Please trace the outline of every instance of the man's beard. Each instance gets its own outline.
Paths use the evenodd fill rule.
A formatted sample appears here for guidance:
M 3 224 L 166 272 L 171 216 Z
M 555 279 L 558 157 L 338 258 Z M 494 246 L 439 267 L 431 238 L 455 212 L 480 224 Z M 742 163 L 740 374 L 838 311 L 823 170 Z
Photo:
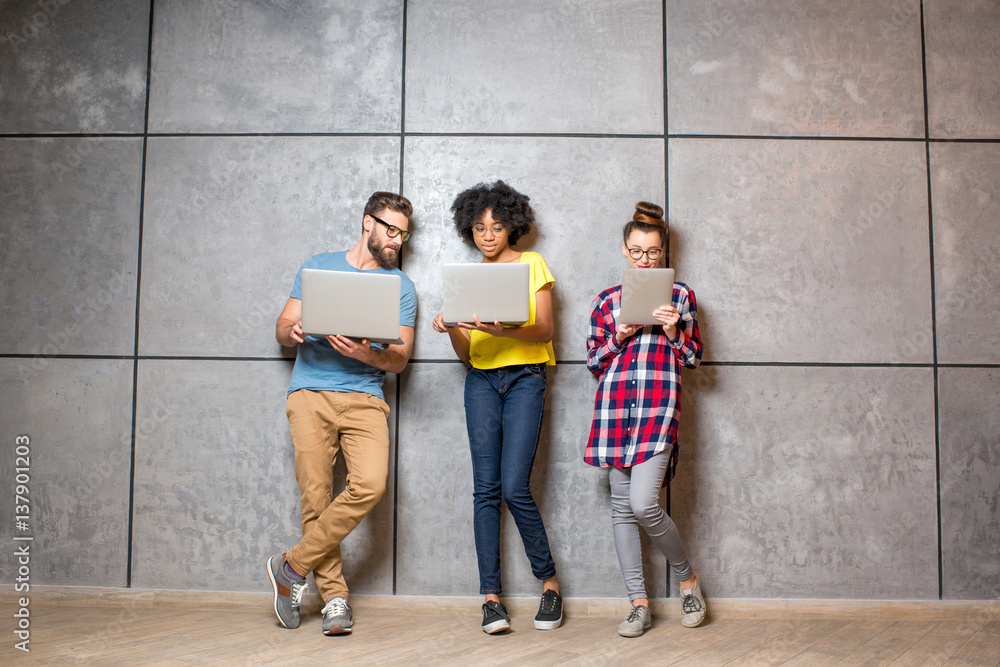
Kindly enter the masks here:
M 386 253 L 385 247 L 378 244 L 374 236 L 375 235 L 371 235 L 368 240 L 367 247 L 369 251 L 378 263 L 385 269 L 390 269 L 394 267 L 395 258 L 398 254 L 398 251 L 390 255 Z

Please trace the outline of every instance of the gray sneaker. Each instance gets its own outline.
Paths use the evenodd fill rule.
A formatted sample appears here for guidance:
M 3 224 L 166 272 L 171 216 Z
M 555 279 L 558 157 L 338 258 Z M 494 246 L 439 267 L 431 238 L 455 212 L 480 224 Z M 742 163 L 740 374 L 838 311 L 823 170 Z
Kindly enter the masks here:
M 651 614 L 647 606 L 634 606 L 628 616 L 618 627 L 618 632 L 621 637 L 638 637 L 642 635 L 646 629 L 651 628 Z
M 336 596 L 327 602 L 322 610 L 323 616 L 322 626 L 324 634 L 329 636 L 349 634 L 352 633 L 352 623 L 353 613 L 351 608 L 346 599 L 340 596 Z
M 284 566 L 285 561 L 283 555 L 269 557 L 266 563 L 267 574 L 274 590 L 274 610 L 281 624 L 287 628 L 297 628 L 300 623 L 300 607 L 302 599 L 308 588 L 307 581 L 294 579 L 286 573 Z
M 691 628 L 699 626 L 704 620 L 707 609 L 705 601 L 700 589 L 700 580 L 693 589 L 687 590 L 681 590 L 682 598 L 682 609 L 681 622 L 684 627 Z

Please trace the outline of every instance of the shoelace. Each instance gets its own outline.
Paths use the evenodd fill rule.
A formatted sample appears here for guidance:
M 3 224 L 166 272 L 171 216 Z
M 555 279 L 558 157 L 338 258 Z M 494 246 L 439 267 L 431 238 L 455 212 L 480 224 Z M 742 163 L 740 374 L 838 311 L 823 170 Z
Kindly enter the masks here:
M 501 606 L 497 605 L 495 606 L 489 603 L 484 603 L 483 608 L 484 619 L 488 616 L 492 614 L 505 619 L 509 621 L 510 620 Z
M 301 601 L 308 589 L 308 584 L 304 583 L 293 583 L 291 589 L 291 594 L 290 596 L 292 607 L 297 608 L 301 605 Z
M 693 589 L 689 592 L 682 592 L 683 596 L 682 607 L 682 613 L 695 613 L 703 610 L 700 600 L 694 595 Z
M 554 612 L 557 598 L 555 594 L 551 594 L 547 591 L 542 597 L 541 604 L 541 609 L 543 613 L 550 613 Z
M 347 604 L 343 599 L 335 598 L 324 606 L 322 613 L 326 616 L 334 616 L 345 615 L 347 610 Z
M 632 610 L 626 620 L 626 622 L 631 623 L 640 620 L 641 613 L 639 607 L 633 607 Z

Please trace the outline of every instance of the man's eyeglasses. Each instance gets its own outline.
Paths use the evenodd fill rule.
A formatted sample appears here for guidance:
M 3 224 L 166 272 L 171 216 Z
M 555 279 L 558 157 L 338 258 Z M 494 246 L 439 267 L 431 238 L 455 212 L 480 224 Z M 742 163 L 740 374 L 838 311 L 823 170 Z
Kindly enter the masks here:
M 488 228 L 492 231 L 494 236 L 498 236 L 506 232 L 506 228 L 499 224 L 495 224 Z M 476 236 L 484 236 L 487 230 L 487 226 L 480 224 L 478 224 L 473 227 L 473 231 Z
M 662 248 L 651 248 L 647 250 L 643 250 L 639 248 L 628 248 L 628 252 L 631 258 L 635 260 L 640 260 L 644 254 L 647 256 L 650 261 L 655 261 L 659 259 L 663 252 Z
M 407 241 L 411 234 L 410 232 L 388 223 L 382 220 L 373 214 L 369 214 L 369 216 L 386 227 L 388 237 L 393 238 L 400 237 L 401 241 Z

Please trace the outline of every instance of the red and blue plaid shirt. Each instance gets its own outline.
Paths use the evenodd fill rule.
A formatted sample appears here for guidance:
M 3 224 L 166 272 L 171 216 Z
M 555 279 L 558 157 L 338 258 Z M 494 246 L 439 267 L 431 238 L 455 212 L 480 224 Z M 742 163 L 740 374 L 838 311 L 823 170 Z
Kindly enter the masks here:
M 624 468 L 638 464 L 676 444 L 681 390 L 681 367 L 696 368 L 700 362 L 703 350 L 696 317 L 697 309 L 694 292 L 684 283 L 674 283 L 672 304 L 680 313 L 676 340 L 669 340 L 660 325 L 647 325 L 619 346 L 615 338 L 620 309 L 621 285 L 610 288 L 599 294 L 592 303 L 590 328 L 587 343 L 589 368 L 600 380 L 595 399 L 594 417 L 584 460 L 594 466 Z M 674 446 L 672 463 L 676 462 L 677 450 Z M 672 476 L 673 464 L 664 482 Z

